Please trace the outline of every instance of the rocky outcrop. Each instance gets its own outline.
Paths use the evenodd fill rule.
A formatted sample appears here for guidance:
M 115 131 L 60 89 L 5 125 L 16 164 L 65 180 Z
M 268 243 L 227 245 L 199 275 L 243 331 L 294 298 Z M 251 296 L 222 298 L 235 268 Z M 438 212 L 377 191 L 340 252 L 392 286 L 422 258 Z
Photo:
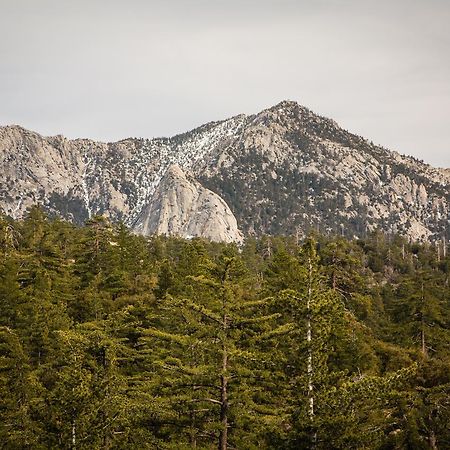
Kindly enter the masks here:
M 146 139 L 127 139 L 113 143 L 103 143 L 85 139 L 69 140 L 61 136 L 45 137 L 17 126 L 0 127 L 0 209 L 15 218 L 21 218 L 31 204 L 40 203 L 50 212 L 80 224 L 94 214 L 108 215 L 112 220 L 119 220 L 141 232 L 176 233 L 185 236 L 203 234 L 213 239 L 236 240 L 236 232 L 224 233 L 228 226 L 233 230 L 232 213 L 244 235 L 307 233 L 311 229 L 326 233 L 344 233 L 347 237 L 363 236 L 377 228 L 389 233 L 398 233 L 415 240 L 449 238 L 450 173 L 449 169 L 436 169 L 416 159 L 387 150 L 341 128 L 332 120 L 320 116 L 294 102 L 286 101 L 251 116 L 240 115 L 223 121 L 209 123 L 189 132 L 170 138 Z M 220 237 L 214 237 L 213 228 L 204 218 L 209 214 L 220 229 Z M 210 202 L 219 209 L 210 208 L 207 200 L 213 192 L 220 198 Z M 166 189 L 171 192 L 171 201 L 165 194 Z M 172 200 L 181 203 L 172 208 Z M 176 164 L 178 169 L 167 169 Z M 224 217 L 220 224 L 219 217 L 222 213 Z
M 178 165 L 172 165 L 167 170 L 150 201 L 143 209 L 133 228 L 139 233 L 146 235 L 157 234 L 181 236 L 185 238 L 202 237 L 215 241 L 224 242 L 235 242 L 241 243 L 244 237 L 238 228 L 236 219 L 226 203 L 217 195 L 204 187 L 191 176 L 187 176 Z

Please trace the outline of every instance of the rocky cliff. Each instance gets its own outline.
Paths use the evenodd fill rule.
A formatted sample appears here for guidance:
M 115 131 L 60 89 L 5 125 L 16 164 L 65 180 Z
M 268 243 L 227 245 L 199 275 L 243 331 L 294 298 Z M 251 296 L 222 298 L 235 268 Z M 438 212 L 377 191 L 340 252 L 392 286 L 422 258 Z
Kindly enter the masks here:
M 172 165 L 167 170 L 151 199 L 139 215 L 133 227 L 137 232 L 146 235 L 154 234 L 175 235 L 187 237 L 201 236 L 217 242 L 243 242 L 243 236 L 238 228 L 236 219 L 226 203 L 216 194 L 202 186 L 191 176 L 187 176 L 178 165 Z
M 17 218 L 23 216 L 30 205 L 40 202 L 49 212 L 80 223 L 95 214 L 109 215 L 112 220 L 121 220 L 141 233 L 162 232 L 187 236 L 204 235 L 214 239 L 239 241 L 241 237 L 234 220 L 243 234 L 283 234 L 297 232 L 304 234 L 313 228 L 325 233 L 339 233 L 350 237 L 362 235 L 377 228 L 408 236 L 412 239 L 434 239 L 448 232 L 450 193 L 450 174 L 448 170 L 433 168 L 413 158 L 403 156 L 376 145 L 339 127 L 334 121 L 320 116 L 294 102 L 286 101 L 252 116 L 241 115 L 219 122 L 212 122 L 187 133 L 170 138 L 146 139 L 128 139 L 113 143 L 102 143 L 84 139 L 68 140 L 62 136 L 45 137 L 17 126 L 0 127 L 0 206 L 5 213 Z

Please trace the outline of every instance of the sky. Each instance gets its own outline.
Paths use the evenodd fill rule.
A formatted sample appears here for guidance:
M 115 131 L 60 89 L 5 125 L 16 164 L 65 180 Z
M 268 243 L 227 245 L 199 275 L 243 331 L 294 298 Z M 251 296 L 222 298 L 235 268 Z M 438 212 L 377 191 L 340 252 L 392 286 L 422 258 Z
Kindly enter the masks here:
M 334 119 L 343 127 L 388 148 L 413 156 L 435 166 L 450 168 L 450 0 L 75 0 L 0 0 L 0 125 L 17 124 L 45 135 L 63 134 L 69 138 L 86 137 L 108 142 L 128 137 L 149 137 L 172 136 L 213 120 L 224 119 L 241 113 L 252 114 L 285 100 L 294 100 L 320 114 Z

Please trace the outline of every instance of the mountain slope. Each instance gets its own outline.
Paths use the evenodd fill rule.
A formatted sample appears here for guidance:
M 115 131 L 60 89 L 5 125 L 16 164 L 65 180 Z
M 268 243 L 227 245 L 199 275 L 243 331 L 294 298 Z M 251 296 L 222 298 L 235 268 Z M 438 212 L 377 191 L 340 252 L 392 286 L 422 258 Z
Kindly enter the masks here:
M 235 212 L 239 223 L 246 233 L 253 231 L 257 234 L 267 232 L 275 234 L 316 228 L 324 232 L 344 233 L 359 236 L 378 227 L 386 231 L 404 233 L 415 239 L 425 238 L 444 232 L 449 210 L 450 177 L 442 170 L 433 168 L 416 160 L 388 151 L 342 129 L 333 121 L 319 116 L 293 102 L 283 102 L 278 105 L 250 118 L 238 142 L 221 155 L 211 172 L 200 176 L 201 181 L 221 195 Z M 252 214 L 248 215 L 247 205 L 252 205 Z
M 27 207 L 36 202 L 42 203 L 48 211 L 81 223 L 94 214 L 106 214 L 131 226 L 141 223 L 168 168 L 173 164 L 190 173 L 191 181 L 217 194 L 230 208 L 244 234 L 306 233 L 312 228 L 325 232 L 361 236 L 375 228 L 407 235 L 413 239 L 437 238 L 446 232 L 450 200 L 450 175 L 448 170 L 433 168 L 413 158 L 401 156 L 342 129 L 332 120 L 319 116 L 294 102 L 286 101 L 252 116 L 241 115 L 219 122 L 213 122 L 173 138 L 143 139 L 128 139 L 113 143 L 101 143 L 89 140 L 69 140 L 61 136 L 45 137 L 16 126 L 0 127 L 0 207 L 8 214 L 17 218 L 23 215 Z M 158 190 L 160 199 L 165 195 L 162 187 Z

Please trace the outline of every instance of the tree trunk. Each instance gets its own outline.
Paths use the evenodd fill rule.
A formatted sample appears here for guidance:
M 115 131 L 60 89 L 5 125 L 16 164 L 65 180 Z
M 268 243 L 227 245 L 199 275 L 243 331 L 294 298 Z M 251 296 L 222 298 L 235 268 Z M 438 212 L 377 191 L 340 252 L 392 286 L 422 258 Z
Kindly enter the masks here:
M 308 285 L 307 310 L 307 335 L 308 357 L 307 364 L 308 386 L 309 412 L 308 412 L 310 421 L 312 425 L 314 418 L 314 399 L 313 372 L 312 342 L 311 306 L 312 296 L 312 262 L 310 257 L 308 260 Z M 312 443 L 314 449 L 317 438 L 317 434 L 314 432 L 311 437 Z
M 337 287 L 337 280 L 336 273 L 336 269 L 333 269 L 332 276 L 332 289 L 335 291 Z
M 421 339 L 421 345 L 422 355 L 425 357 L 427 357 L 427 350 L 426 346 L 425 333 L 424 325 L 422 322 Z
M 224 289 L 222 301 L 222 330 L 223 334 L 222 349 L 222 362 L 221 385 L 221 404 L 220 413 L 221 429 L 219 437 L 219 450 L 226 450 L 228 445 L 228 393 L 227 389 L 228 385 L 228 357 L 227 340 L 228 334 L 227 297 L 226 276 L 223 277 L 222 282 Z M 270 238 L 269 240 L 269 248 L 270 246 Z
M 433 430 L 431 430 L 429 434 L 429 443 L 432 450 L 438 450 L 437 441 L 436 436 Z
M 191 419 L 190 439 L 190 444 L 192 449 L 196 449 L 197 447 L 197 443 L 195 425 L 195 412 L 192 412 L 191 415 L 190 419 Z
M 227 389 L 228 379 L 226 374 L 228 366 L 228 361 L 227 348 L 224 342 L 223 351 L 223 359 L 221 381 L 221 410 L 220 414 L 221 424 L 221 430 L 219 438 L 219 450 L 227 450 L 228 415 L 228 396 Z
M 74 418 L 72 421 L 72 450 L 75 450 L 76 448 L 76 426 Z
M 421 309 L 422 307 L 421 314 L 421 349 L 423 357 L 427 358 L 427 351 L 425 335 L 425 321 L 424 312 L 425 306 L 424 285 L 422 281 L 421 290 L 421 304 L 422 302 Z

